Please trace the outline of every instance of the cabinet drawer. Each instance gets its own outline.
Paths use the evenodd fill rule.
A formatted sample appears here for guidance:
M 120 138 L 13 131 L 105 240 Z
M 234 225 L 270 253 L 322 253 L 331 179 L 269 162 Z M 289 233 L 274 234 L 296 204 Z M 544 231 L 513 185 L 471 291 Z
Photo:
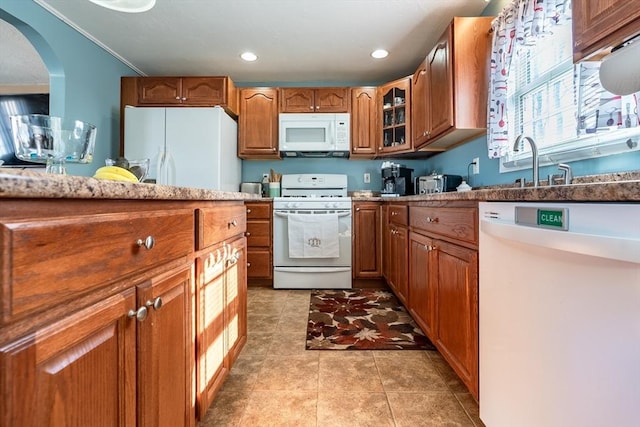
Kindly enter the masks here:
M 420 207 L 412 207 L 410 210 L 410 225 L 416 229 L 438 234 L 471 243 L 477 243 L 477 210 L 473 208 L 442 208 Z
M 272 277 L 271 254 L 269 250 L 263 249 L 255 249 L 249 248 L 247 252 L 247 275 L 251 278 L 264 278 L 271 279 Z
M 247 230 L 246 235 L 247 239 L 247 243 L 249 247 L 269 247 L 271 244 L 271 223 L 268 221 L 247 221 Z
M 397 225 L 401 225 L 408 226 L 408 207 L 405 205 L 388 205 L 388 214 L 389 222 Z
M 3 270 L 8 273 L 1 275 L 3 298 L 5 302 L 3 320 L 7 321 L 31 311 L 48 307 L 73 298 L 127 275 L 186 255 L 194 250 L 194 221 L 193 210 L 185 209 L 168 212 L 140 212 L 135 214 L 125 213 L 54 218 L 43 220 L 13 220 L 2 223 L 0 240 L 4 254 L 12 253 L 12 257 L 4 260 Z M 149 236 L 154 240 L 153 246 L 147 250 L 143 243 Z
M 238 205 L 209 208 L 197 209 L 197 249 L 200 250 L 237 235 L 245 233 L 246 229 L 246 211 L 244 205 L 240 204 Z
M 267 220 L 271 218 L 271 203 L 246 203 L 247 220 L 258 219 L 267 219 Z

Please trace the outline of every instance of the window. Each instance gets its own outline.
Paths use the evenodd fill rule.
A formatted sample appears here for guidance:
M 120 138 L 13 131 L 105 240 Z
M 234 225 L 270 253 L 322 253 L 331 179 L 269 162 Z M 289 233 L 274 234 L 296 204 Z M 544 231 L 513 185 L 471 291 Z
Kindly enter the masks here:
M 513 142 L 519 134 L 524 134 L 532 137 L 538 146 L 541 165 L 582 159 L 637 150 L 640 137 L 640 125 L 638 117 L 638 94 L 625 96 L 614 95 L 601 88 L 598 74 L 599 62 L 587 62 L 574 65 L 572 61 L 572 42 L 571 25 L 558 25 L 534 45 L 518 47 L 512 59 L 507 86 L 508 139 Z M 512 146 L 501 159 L 500 172 L 511 171 L 531 167 L 531 151 L 529 145 L 524 143 L 518 152 L 513 152 Z

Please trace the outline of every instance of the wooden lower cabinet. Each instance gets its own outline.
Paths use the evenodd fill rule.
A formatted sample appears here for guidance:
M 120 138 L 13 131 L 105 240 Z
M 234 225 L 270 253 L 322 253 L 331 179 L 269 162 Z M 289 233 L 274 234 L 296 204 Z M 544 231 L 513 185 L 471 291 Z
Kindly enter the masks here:
M 465 384 L 473 396 L 478 399 L 479 381 L 478 366 L 478 262 L 477 239 L 477 206 L 459 206 L 452 203 L 448 207 L 426 206 L 409 207 L 409 220 L 411 231 L 409 237 L 409 265 L 408 308 L 414 319 Z
M 407 228 L 394 225 L 388 226 L 389 250 L 389 268 L 387 282 L 398 298 L 403 305 L 408 306 L 408 232 Z
M 438 265 L 436 309 L 437 317 L 435 343 L 438 349 L 467 386 L 477 400 L 479 391 L 478 378 L 478 257 L 477 251 L 441 241 L 436 241 Z
M 197 275 L 199 279 L 196 301 L 197 307 L 197 324 L 196 347 L 197 373 L 196 387 L 198 419 L 202 419 L 246 342 L 247 337 L 246 240 L 243 235 L 229 243 L 223 242 L 209 249 L 197 259 Z
M 246 234 L 247 242 L 247 274 L 248 280 L 252 280 L 256 282 L 263 281 L 270 284 L 273 278 L 272 257 L 272 202 L 268 201 L 245 201 L 247 220 L 247 230 Z
M 382 238 L 381 207 L 380 203 L 374 202 L 353 202 L 353 245 L 352 249 L 353 257 L 353 278 L 379 278 L 382 274 Z
M 189 301 L 191 278 L 190 268 L 183 268 L 178 271 L 150 278 L 137 286 L 111 296 L 88 307 L 40 328 L 0 349 L 0 365 L 6 374 L 2 378 L 2 425 L 19 426 L 120 425 L 193 426 L 191 381 L 189 375 L 193 352 L 190 341 L 191 327 Z

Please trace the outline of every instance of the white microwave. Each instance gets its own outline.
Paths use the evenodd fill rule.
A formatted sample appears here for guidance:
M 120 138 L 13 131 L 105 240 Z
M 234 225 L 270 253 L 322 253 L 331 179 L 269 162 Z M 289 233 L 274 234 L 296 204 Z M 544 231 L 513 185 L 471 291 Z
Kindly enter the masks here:
M 284 157 L 348 157 L 350 149 L 350 115 L 346 113 L 279 113 L 279 150 Z

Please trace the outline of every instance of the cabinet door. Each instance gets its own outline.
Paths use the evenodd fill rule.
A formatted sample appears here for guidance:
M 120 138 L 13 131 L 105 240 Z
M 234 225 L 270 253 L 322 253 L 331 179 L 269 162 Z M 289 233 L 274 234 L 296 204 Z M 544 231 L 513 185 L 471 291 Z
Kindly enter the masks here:
M 403 227 L 397 227 L 392 244 L 394 245 L 393 252 L 395 255 L 395 272 L 397 296 L 404 306 L 408 306 L 408 235 L 408 230 Z
M 273 270 L 271 260 L 271 250 L 268 248 L 249 248 L 247 251 L 247 277 L 250 279 L 266 279 L 271 280 L 273 275 Z
M 345 113 L 349 112 L 349 88 L 345 87 L 340 87 L 336 88 L 320 88 L 316 89 L 314 94 L 315 104 L 314 103 L 315 112 L 324 113 Z
M 280 112 L 293 113 L 299 112 L 303 113 L 314 112 L 315 110 L 314 88 L 282 88 L 280 95 Z
M 436 241 L 438 261 L 437 316 L 437 327 L 436 340 L 438 348 L 445 358 L 477 399 L 478 395 L 478 258 L 477 251 L 450 244 L 442 241 Z
M 409 266 L 410 276 L 409 283 L 408 308 L 414 319 L 429 338 L 435 341 L 435 335 L 436 307 L 435 303 L 437 296 L 437 258 L 433 240 L 419 234 L 411 232 L 410 236 L 409 259 L 410 257 Z
M 225 333 L 224 329 L 225 317 L 225 288 L 224 281 L 225 253 L 223 245 L 219 245 L 196 260 L 197 274 L 198 281 L 196 295 L 197 317 L 196 336 L 196 368 L 197 374 L 196 387 L 197 411 L 199 420 L 203 417 L 214 398 L 228 372 L 228 366 L 225 362 Z
M 580 60 L 601 49 L 615 46 L 630 38 L 635 34 L 640 33 L 640 8 L 636 6 L 631 6 L 631 2 L 624 0 L 572 0 L 572 14 L 574 49 L 574 60 Z
M 247 294 L 246 281 L 247 269 L 246 246 L 246 239 L 243 237 L 235 240 L 230 244 L 225 244 L 227 249 L 225 279 L 225 325 L 227 348 L 228 366 L 232 366 L 237 358 L 247 339 Z
M 440 38 L 437 43 L 428 56 L 428 68 L 427 73 L 429 77 L 428 93 L 430 102 L 428 108 L 430 118 L 429 137 L 433 138 L 454 126 L 453 93 L 453 77 L 451 53 L 451 45 L 453 26 L 451 24 Z
M 135 309 L 135 293 L 133 288 L 113 296 L 38 330 L 0 349 L 0 357 L 2 397 L 0 401 L 0 425 L 7 426 L 136 426 L 136 321 L 127 317 L 128 310 Z
M 381 123 L 382 127 L 381 136 L 382 142 L 378 149 L 379 154 L 406 152 L 412 151 L 410 123 L 411 115 L 411 78 L 407 77 L 389 83 L 378 88 L 379 111 L 381 112 Z
M 190 319 L 191 269 L 186 268 L 166 276 L 152 279 L 138 286 L 137 298 L 139 307 L 145 306 L 148 310 L 148 317 L 138 325 L 138 426 L 193 426 L 194 414 L 191 408 L 192 397 L 190 392 L 192 364 L 195 357 L 192 344 L 193 331 Z
M 391 231 L 391 227 L 389 223 L 389 217 L 388 212 L 389 206 L 384 203 L 381 210 L 382 216 L 381 215 L 382 229 L 382 262 L 381 266 L 382 270 L 382 274 L 388 284 L 390 281 L 390 262 L 391 256 L 390 247 Z
M 412 77 L 412 106 L 411 104 L 413 144 L 415 148 L 428 140 L 429 132 L 429 109 L 430 95 L 428 91 L 429 87 L 429 82 L 427 58 L 420 65 Z
M 238 132 L 239 156 L 243 158 L 279 158 L 278 145 L 278 90 L 274 88 L 242 88 L 240 92 L 240 110 Z
M 225 77 L 184 77 L 182 80 L 182 102 L 187 105 L 201 105 L 212 106 L 226 104 L 225 81 Z
M 381 276 L 381 209 L 379 203 L 354 203 L 353 216 L 353 228 L 354 232 L 353 239 L 353 255 L 354 253 L 353 274 L 355 278 L 376 278 Z
M 177 77 L 143 77 L 138 79 L 138 100 L 139 104 L 155 104 L 159 105 L 174 104 L 178 104 L 182 103 L 182 79 Z
M 377 88 L 373 87 L 360 87 L 351 89 L 351 104 L 352 108 L 351 117 L 351 155 L 355 157 L 363 157 L 370 158 L 375 157 L 379 136 L 377 117 L 378 104 L 377 95 Z

